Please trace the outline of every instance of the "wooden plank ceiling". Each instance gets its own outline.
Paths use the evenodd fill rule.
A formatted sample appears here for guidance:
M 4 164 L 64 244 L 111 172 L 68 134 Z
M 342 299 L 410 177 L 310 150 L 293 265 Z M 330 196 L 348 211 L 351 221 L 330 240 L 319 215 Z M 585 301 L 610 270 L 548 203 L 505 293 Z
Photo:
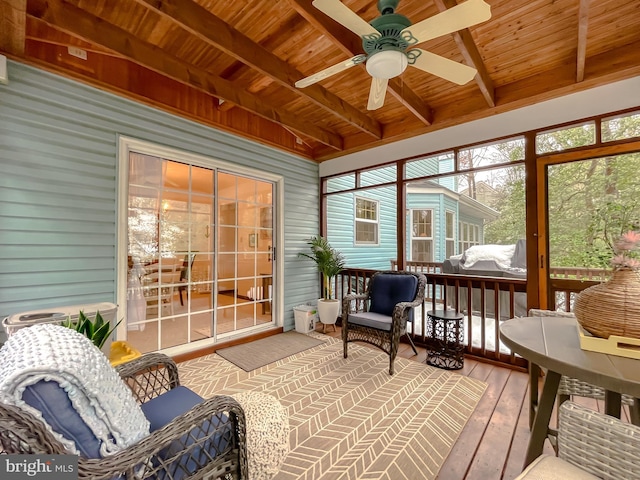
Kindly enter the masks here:
M 475 79 L 462 87 L 412 67 L 391 81 L 383 108 L 367 111 L 370 77 L 362 64 L 303 89 L 294 88 L 295 81 L 364 52 L 360 38 L 313 7 L 310 0 L 0 0 L 0 52 L 12 59 L 50 70 L 195 120 L 320 162 L 330 159 L 611 82 L 640 75 L 640 0 L 487 0 L 493 14 L 490 21 L 422 43 L 420 48 L 478 69 Z M 415 23 L 455 6 L 457 0 L 401 0 L 397 10 Z M 379 16 L 375 0 L 343 0 L 344 4 L 368 22 Z

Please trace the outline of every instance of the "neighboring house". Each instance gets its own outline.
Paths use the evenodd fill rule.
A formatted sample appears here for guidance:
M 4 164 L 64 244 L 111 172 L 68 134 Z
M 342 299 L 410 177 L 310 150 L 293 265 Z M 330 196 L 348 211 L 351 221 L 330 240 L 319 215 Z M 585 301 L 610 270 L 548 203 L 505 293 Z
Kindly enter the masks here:
M 483 243 L 484 225 L 498 217 L 497 211 L 461 193 L 455 192 L 458 184 L 456 177 L 445 177 L 437 181 L 417 180 L 407 188 L 406 249 L 409 261 L 440 262 L 453 255 L 464 252 L 469 246 Z M 395 215 L 396 203 L 395 189 L 387 185 L 356 193 L 350 192 L 329 196 L 327 202 L 327 215 L 331 220 L 328 230 L 328 238 L 333 246 L 344 254 L 350 267 L 377 269 L 388 269 L 397 256 Z M 434 174 L 451 171 L 450 158 L 444 157 L 421 163 L 422 170 L 409 173 L 414 176 Z M 378 169 L 375 183 L 382 184 L 393 181 L 395 177 L 395 169 L 390 167 Z M 331 189 L 335 192 L 348 189 L 352 180 L 349 176 L 331 181 Z

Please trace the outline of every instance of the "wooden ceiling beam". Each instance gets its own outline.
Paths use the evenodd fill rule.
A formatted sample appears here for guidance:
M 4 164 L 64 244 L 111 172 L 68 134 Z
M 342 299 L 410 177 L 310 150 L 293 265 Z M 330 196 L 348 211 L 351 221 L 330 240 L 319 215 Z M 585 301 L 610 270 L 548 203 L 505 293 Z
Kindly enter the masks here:
M 298 117 L 284 112 L 274 105 L 270 105 L 263 99 L 239 90 L 231 82 L 211 75 L 206 72 L 167 54 L 160 48 L 142 41 L 125 31 L 103 20 L 61 0 L 29 0 L 27 14 L 67 33 L 109 49 L 144 67 L 216 97 L 222 98 L 266 119 L 314 139 L 336 150 L 340 150 L 344 144 L 341 136 L 308 122 L 302 122 Z
M 476 44 L 468 28 L 452 33 L 454 39 L 467 64 L 475 68 L 478 72 L 474 78 L 479 88 L 487 103 L 491 107 L 495 107 L 495 87 Z M 457 0 L 433 0 L 438 9 L 442 12 L 458 5 Z
M 26 10 L 27 0 L 0 0 L 0 51 L 19 57 L 24 56 L 25 46 L 26 20 Z
M 360 130 L 378 139 L 382 137 L 382 126 L 373 118 L 363 113 L 323 87 L 317 84 L 301 89 L 296 88 L 294 83 L 305 76 L 298 70 L 247 37 L 202 7 L 191 0 L 164 0 L 160 2 L 153 0 L 135 0 L 178 24 L 203 41 L 257 70 L 298 95 L 306 97 L 328 112 L 339 117 Z
M 296 11 L 320 32 L 329 38 L 348 56 L 353 56 L 364 52 L 361 39 L 357 35 L 320 12 L 312 4 L 312 0 L 289 0 L 289 2 Z M 398 78 L 389 80 L 388 89 L 390 93 L 425 125 L 430 125 L 433 120 L 433 112 L 429 105 L 420 98 L 417 94 Z
M 48 39 L 40 37 L 30 35 L 26 35 L 26 40 L 30 40 L 35 42 L 52 45 L 60 46 L 66 48 L 75 48 L 83 50 L 88 53 L 91 53 L 109 56 L 113 56 L 119 58 L 123 57 L 117 53 L 112 51 L 105 48 L 97 48 L 94 46 L 88 47 L 71 42 L 67 42 L 60 40 Z
M 580 82 L 584 81 L 586 56 L 587 34 L 588 29 L 589 17 L 588 13 L 590 0 L 579 0 L 578 27 L 577 52 L 576 82 Z
M 494 109 L 479 108 L 477 103 L 452 103 L 438 110 L 440 119 L 432 125 L 409 131 L 405 126 L 390 124 L 386 126 L 384 139 L 376 142 L 372 142 L 360 134 L 345 138 L 345 149 L 338 153 L 321 147 L 316 150 L 314 159 L 319 162 L 388 144 L 398 141 L 510 111 L 599 86 L 635 77 L 640 75 L 640 65 L 637 60 L 640 49 L 640 40 L 590 57 L 583 82 L 576 83 L 574 65 L 567 64 L 560 68 L 554 68 L 497 88 L 496 95 L 499 101 Z M 612 68 L 611 58 L 616 58 L 615 68 Z

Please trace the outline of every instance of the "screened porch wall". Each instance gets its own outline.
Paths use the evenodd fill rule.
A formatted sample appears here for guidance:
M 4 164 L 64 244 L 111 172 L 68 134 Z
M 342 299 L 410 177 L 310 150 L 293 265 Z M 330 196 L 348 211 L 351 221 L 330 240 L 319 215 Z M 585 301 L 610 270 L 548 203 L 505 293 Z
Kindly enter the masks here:
M 318 276 L 312 266 L 297 257 L 297 253 L 305 248 L 304 240 L 319 231 L 318 210 L 318 165 L 314 163 L 152 108 L 32 67 L 9 61 L 10 83 L 0 86 L 0 161 L 2 165 L 0 207 L 0 318 L 13 313 L 56 306 L 116 301 L 117 283 L 117 255 L 127 255 L 117 251 L 116 185 L 117 137 L 123 135 L 207 156 L 253 169 L 283 175 L 284 181 L 284 235 L 284 328 L 294 328 L 293 307 L 317 297 L 319 291 Z M 120 228 L 126 228 L 126 219 L 121 219 Z

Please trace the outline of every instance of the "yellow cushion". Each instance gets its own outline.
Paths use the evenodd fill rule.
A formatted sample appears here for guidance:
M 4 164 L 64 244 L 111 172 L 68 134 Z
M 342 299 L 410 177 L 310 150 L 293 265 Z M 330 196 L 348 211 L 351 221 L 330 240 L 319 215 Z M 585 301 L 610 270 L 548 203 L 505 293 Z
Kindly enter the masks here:
M 128 342 L 124 341 L 116 341 L 111 344 L 110 351 L 109 359 L 112 366 L 116 366 L 121 364 L 132 360 L 141 356 L 141 352 L 131 346 Z

